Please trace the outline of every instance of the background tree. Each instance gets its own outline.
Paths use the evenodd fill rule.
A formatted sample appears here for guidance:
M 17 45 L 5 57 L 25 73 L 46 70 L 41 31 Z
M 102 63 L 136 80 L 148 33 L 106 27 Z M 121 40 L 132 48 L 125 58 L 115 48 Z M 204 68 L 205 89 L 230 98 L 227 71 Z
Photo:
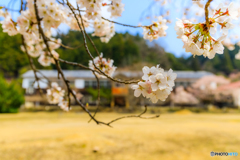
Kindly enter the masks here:
M 10 83 L 6 82 L 1 75 L 0 80 L 0 113 L 16 113 L 20 107 L 24 102 L 24 96 L 23 91 L 21 87 L 17 81 L 13 81 Z

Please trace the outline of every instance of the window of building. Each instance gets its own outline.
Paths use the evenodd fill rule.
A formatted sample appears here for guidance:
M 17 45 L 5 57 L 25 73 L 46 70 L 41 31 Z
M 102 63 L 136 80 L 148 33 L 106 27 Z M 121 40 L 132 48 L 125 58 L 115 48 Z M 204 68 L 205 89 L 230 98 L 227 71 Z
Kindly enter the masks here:
M 96 80 L 86 80 L 85 83 L 85 88 L 91 88 L 89 87 L 96 88 L 97 88 L 97 84 L 98 85 Z M 110 88 L 111 86 L 111 82 L 107 80 L 100 80 L 99 82 L 100 86 L 106 88 Z
M 85 83 L 85 88 L 93 87 L 92 86 L 92 81 L 90 80 L 86 80 Z
M 34 80 L 30 80 L 29 83 L 29 85 L 27 89 L 26 90 L 26 94 L 33 94 L 35 90 L 34 87 L 34 83 L 35 81 Z

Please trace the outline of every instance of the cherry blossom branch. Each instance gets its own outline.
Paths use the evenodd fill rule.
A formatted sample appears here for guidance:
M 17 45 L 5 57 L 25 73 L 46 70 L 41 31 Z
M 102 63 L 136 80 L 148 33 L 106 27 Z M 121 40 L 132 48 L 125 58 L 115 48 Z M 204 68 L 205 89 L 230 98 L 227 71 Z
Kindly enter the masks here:
M 90 70 L 99 74 L 100 74 L 102 73 L 98 70 L 95 70 L 81 64 L 74 62 L 72 62 L 58 58 L 60 59 L 57 60 L 63 63 L 71 65 L 80 67 L 85 69 Z M 119 83 L 128 84 L 132 84 L 137 83 L 141 80 L 133 81 L 135 80 L 131 81 L 124 81 L 110 77 L 109 78 L 107 77 L 109 79 L 115 82 Z
M 98 97 L 97 108 L 93 116 L 84 104 L 78 100 L 75 93 L 70 86 L 69 81 L 65 76 L 61 67 L 60 62 L 71 64 L 73 63 L 62 60 L 59 60 L 59 56 L 54 49 L 58 48 L 51 43 L 50 44 L 51 39 L 47 36 L 50 36 L 43 27 L 44 23 L 42 25 L 41 21 L 44 20 L 44 16 L 40 17 L 38 8 L 37 4 L 37 0 L 34 0 L 33 6 L 35 16 L 30 21 L 30 25 L 36 24 L 34 29 L 39 33 L 35 36 L 39 36 L 38 42 L 43 43 L 42 51 L 40 59 L 45 58 L 43 65 L 48 65 L 49 62 L 45 61 L 54 61 L 49 63 L 55 63 L 58 73 L 58 78 L 63 80 L 67 89 L 68 104 L 67 105 L 67 101 L 57 100 L 52 101 L 53 105 L 57 101 L 59 106 L 66 105 L 70 108 L 71 102 L 71 94 L 81 108 L 90 116 L 91 120 L 93 120 L 98 124 L 103 124 L 111 127 L 110 124 L 121 119 L 125 118 L 136 117 L 143 118 L 142 116 L 146 111 L 146 110 L 142 113 L 140 115 L 136 115 L 128 116 L 117 118 L 109 122 L 103 122 L 96 119 L 95 116 L 98 111 L 100 100 L 100 83 L 99 79 L 98 74 L 100 74 L 115 82 L 127 84 L 137 83 L 140 81 L 124 81 L 113 78 L 104 72 L 95 64 L 94 59 L 95 59 L 92 55 L 88 47 L 87 40 L 88 39 L 95 50 L 99 56 L 99 51 L 90 37 L 86 32 L 83 18 L 78 7 L 76 11 L 80 12 L 79 13 L 79 18 L 76 14 L 73 6 L 67 0 L 67 4 L 72 12 L 82 33 L 84 42 L 84 46 L 90 58 L 92 59 L 94 67 L 90 69 L 96 77 L 98 84 Z M 22 35 L 23 43 L 25 50 L 29 58 L 30 64 L 34 71 L 35 79 L 38 83 L 38 87 L 40 88 L 39 82 L 40 78 L 38 77 L 36 68 L 34 67 L 32 58 L 29 56 L 33 54 L 30 49 L 29 52 L 27 46 L 24 39 L 26 32 L 19 31 Z M 63 98 L 64 94 L 64 90 L 58 89 L 58 85 L 52 83 L 53 90 L 48 90 L 48 94 L 49 94 L 56 89 L 61 92 L 59 98 Z M 24 21 L 24 19 L 18 19 L 20 29 L 24 29 L 24 26 L 22 26 L 21 20 Z M 16 23 L 11 19 L 10 23 L 13 23 L 13 28 L 16 27 L 17 23 Z M 25 10 L 25 6 L 23 9 L 23 1 L 21 1 L 21 7 L 20 11 Z M 87 69 L 91 68 L 80 64 L 77 65 Z M 47 29 L 51 28 L 53 26 L 48 26 Z M 80 19 L 82 25 L 80 25 Z M 19 18 L 24 18 L 23 16 Z M 35 57 L 36 55 L 32 56 Z M 62 107 L 65 109 L 67 108 Z M 61 101 L 61 105 L 60 102 Z
M 54 43 L 58 44 L 67 49 L 71 49 L 72 50 L 77 49 L 83 46 L 84 45 L 80 45 L 75 47 L 71 47 L 63 44 L 55 41 L 53 40 L 48 39 L 48 41 L 54 42 Z
M 57 67 L 58 73 L 59 76 L 60 74 L 62 78 L 65 83 L 65 84 L 67 88 L 68 94 L 67 92 L 69 106 L 70 108 L 71 102 L 70 93 L 73 94 L 74 94 L 69 85 L 69 82 L 65 77 L 60 66 L 59 61 L 55 58 L 51 52 L 48 42 L 48 38 L 45 35 L 43 31 L 42 27 L 40 23 L 41 20 L 38 13 L 38 10 L 36 2 L 38 0 L 34 0 L 34 4 L 35 14 L 37 20 L 38 30 L 39 32 L 39 36 L 41 36 L 46 46 L 47 50 L 50 54 L 51 57 L 53 58 L 55 63 Z
M 106 124 L 102 122 L 95 119 L 90 112 L 77 98 L 75 94 L 71 88 L 69 84 L 69 81 L 66 79 L 64 74 L 62 70 L 58 60 L 52 55 L 48 42 L 47 38 L 44 33 L 42 27 L 40 23 L 40 18 L 38 14 L 38 9 L 36 3 L 37 0 L 34 0 L 34 4 L 35 14 L 37 21 L 39 33 L 41 35 L 44 42 L 46 46 L 47 50 L 50 54 L 54 60 L 58 71 L 61 76 L 62 80 L 64 81 L 67 88 L 68 94 L 68 99 L 70 99 L 70 93 L 73 96 L 76 101 L 86 113 L 88 113 L 89 116 L 98 124 Z
M 33 70 L 35 78 L 36 83 L 37 82 L 39 90 L 40 88 L 39 81 L 40 79 L 37 75 L 37 71 L 30 56 L 29 56 L 28 52 L 25 42 L 23 35 L 22 37 L 21 35 L 22 39 L 22 43 L 24 47 L 25 51 L 25 52 L 27 55 L 32 71 Z
M 63 2 L 60 2 L 60 0 L 57 0 L 57 2 L 63 5 L 65 5 L 65 4 L 64 0 Z
M 58 76 L 64 83 L 67 89 L 67 94 L 59 87 L 57 83 L 52 83 L 52 88 L 47 90 L 48 99 L 50 103 L 57 104 L 66 111 L 71 105 L 71 95 L 78 104 L 89 116 L 93 120 L 98 124 L 103 124 L 111 127 L 112 123 L 124 118 L 130 118 L 134 117 L 146 119 L 156 118 L 160 115 L 149 117 L 141 116 L 147 112 L 147 105 L 141 114 L 120 117 L 108 122 L 99 121 L 96 117 L 99 108 L 100 100 L 100 76 L 112 81 L 125 84 L 130 84 L 137 83 L 137 85 L 132 85 L 135 97 L 143 96 L 150 99 L 153 103 L 157 103 L 158 100 L 165 101 L 173 89 L 175 80 L 177 75 L 170 69 L 165 75 L 165 71 L 157 65 L 150 68 L 146 66 L 143 69 L 144 75 L 141 80 L 131 81 L 117 79 L 112 76 L 116 68 L 113 64 L 113 60 L 108 60 L 104 58 L 87 32 L 85 27 L 89 26 L 85 19 L 92 20 L 97 19 L 93 26 L 95 30 L 93 35 L 101 37 L 101 42 L 108 42 L 115 32 L 113 24 L 109 25 L 109 22 L 124 26 L 136 28 L 143 27 L 143 38 L 151 41 L 166 36 L 167 25 L 167 21 L 163 16 L 159 16 L 157 21 L 148 26 L 136 26 L 124 24 L 101 17 L 101 5 L 108 6 L 113 17 L 119 17 L 124 9 L 124 4 L 113 1 L 109 4 L 95 1 L 93 5 L 90 1 L 86 1 L 86 4 L 81 1 L 75 7 L 67 0 L 57 0 L 56 5 L 51 0 L 49 4 L 45 1 L 36 0 L 32 1 L 20 0 L 21 4 L 19 12 L 21 13 L 16 22 L 10 17 L 8 13 L 1 14 L 5 18 L 3 22 L 3 30 L 10 35 L 15 35 L 20 33 L 22 37 L 23 46 L 28 57 L 30 65 L 34 73 L 35 79 L 33 86 L 37 81 L 40 90 L 40 80 L 46 78 L 44 75 L 39 72 L 42 76 L 38 76 L 38 71 L 34 65 L 32 57 L 36 57 L 40 56 L 38 60 L 43 66 L 48 66 L 52 63 L 56 65 Z M 238 18 L 238 11 L 234 9 L 234 5 L 232 2 L 223 14 L 220 8 L 214 15 L 219 15 L 215 18 L 209 18 L 210 3 L 214 0 L 208 0 L 205 6 L 205 23 L 192 24 L 188 21 L 178 20 L 175 28 L 179 37 L 185 42 L 185 46 L 186 51 L 190 51 L 194 55 L 202 55 L 211 59 L 215 56 L 216 52 L 222 54 L 224 49 L 222 42 L 227 36 L 223 35 L 217 39 L 213 38 L 210 34 L 209 28 L 218 29 L 214 25 L 221 25 L 224 34 L 228 32 L 228 29 L 232 28 L 231 19 L 226 20 L 222 23 L 215 22 L 216 18 L 226 15 L 234 19 Z M 77 66 L 92 71 L 98 84 L 98 90 L 97 107 L 93 115 L 86 106 L 77 97 L 62 69 L 61 63 Z M 80 30 L 83 37 L 83 45 L 90 60 L 88 67 L 79 63 L 59 59 L 59 54 L 54 50 L 61 46 L 68 49 L 75 49 L 79 47 L 73 48 L 51 39 L 51 28 L 57 29 L 62 22 L 67 23 L 73 29 Z M 79 4 L 86 9 L 86 14 L 82 15 L 84 11 L 79 9 Z M 94 51 L 90 52 L 90 47 L 94 47 Z M 94 58 L 95 51 L 98 56 Z M 67 96 L 66 100 L 63 96 Z M 4 11 L 8 10 L 5 7 Z M 199 33 L 195 34 L 196 30 Z M 28 8 L 26 10 L 26 3 Z M 117 11 L 115 7 L 118 7 Z M 68 13 L 62 13 L 66 11 Z
M 56 65 L 58 72 L 62 79 L 64 81 L 67 88 L 68 93 L 68 97 L 70 100 L 70 96 L 71 94 L 76 101 L 81 107 L 90 117 L 90 118 L 96 122 L 96 124 L 103 124 L 109 126 L 110 128 L 112 123 L 121 119 L 123 119 L 123 117 L 118 118 L 111 121 L 107 123 L 97 120 L 81 102 L 77 99 L 76 95 L 71 88 L 69 84 L 69 82 L 66 78 L 63 72 L 59 62 L 62 61 L 55 57 L 54 57 L 51 51 L 50 47 L 48 43 L 48 39 L 43 31 L 42 27 L 40 23 L 40 18 L 38 14 L 38 9 L 36 3 L 37 0 L 34 0 L 35 15 L 37 20 L 38 29 L 40 37 L 42 38 L 44 43 L 46 46 L 47 51 L 53 59 Z M 145 110 L 144 112 L 139 115 L 125 116 L 125 118 L 136 117 L 143 118 L 145 118 L 140 116 L 146 112 Z M 86 38 L 84 37 L 85 39 L 85 46 L 86 44 Z M 84 32 L 82 32 L 83 34 L 85 36 Z M 92 71 L 95 72 L 97 71 Z
M 77 9 L 79 13 L 79 17 L 81 18 L 82 25 L 84 33 L 87 37 L 94 48 L 96 52 L 98 55 L 99 57 L 100 55 L 100 54 L 94 43 L 87 33 L 86 34 L 85 26 L 83 22 L 83 21 L 79 8 L 78 3 L 77 5 Z M 73 12 L 74 12 L 74 11 L 73 10 Z M 75 16 L 75 18 L 76 18 L 76 17 Z M 78 22 L 78 19 L 77 20 Z M 81 29 L 81 31 L 82 31 L 82 30 Z
M 96 75 L 94 71 L 92 71 L 97 81 L 97 86 L 98 94 L 97 98 L 98 96 L 97 101 L 97 105 L 96 103 L 97 107 L 94 113 L 93 117 L 95 117 L 98 111 L 100 103 L 100 84 L 98 76 Z M 92 118 L 91 119 L 87 122 L 91 122 Z
M 79 67 L 93 71 L 97 71 L 90 68 L 79 63 L 73 62 L 72 62 L 58 58 L 60 59 L 57 60 L 63 63 L 75 66 L 79 66 Z M 98 73 L 99 73 L 99 72 L 98 71 Z
M 103 124 L 111 127 L 111 125 L 97 120 L 90 112 L 77 98 L 75 94 L 71 88 L 69 84 L 69 81 L 66 79 L 64 74 L 62 70 L 58 60 L 52 55 L 47 39 L 47 38 L 44 33 L 40 23 L 40 18 L 38 14 L 38 9 L 36 4 L 36 0 L 34 0 L 34 5 L 36 18 L 38 23 L 39 33 L 42 37 L 47 49 L 47 50 L 53 58 L 54 60 L 58 71 L 61 76 L 61 77 L 65 83 L 66 86 L 68 91 L 68 97 L 70 100 L 70 92 L 71 94 L 74 98 L 76 101 L 81 107 L 90 117 L 92 119 L 97 123 L 95 124 Z
M 23 0 L 21 0 L 20 4 L 21 2 L 20 7 L 20 12 L 19 10 L 20 14 L 23 9 Z
M 85 28 L 82 28 L 76 14 L 73 9 L 71 3 L 70 4 L 68 0 L 67 0 L 67 4 L 70 9 L 72 12 L 75 18 L 80 29 L 83 36 L 84 44 L 84 46 L 88 54 L 92 60 L 93 62 L 94 67 L 103 75 L 107 77 L 109 79 L 115 82 L 127 84 L 130 84 L 137 83 L 141 80 L 133 81 L 124 81 L 115 79 L 111 77 L 104 72 L 98 67 L 96 65 L 94 62 L 94 58 L 89 50 L 86 39 L 86 35 L 85 37 L 86 33 Z M 80 18 L 82 22 L 83 25 L 83 19 L 80 12 L 79 13 Z M 91 43 L 95 46 L 93 42 Z M 84 27 L 84 24 L 83 26 Z
M 25 50 L 25 52 L 28 58 L 30 66 L 34 73 L 35 79 L 34 83 L 33 82 L 33 86 L 36 81 L 37 82 L 37 86 L 40 92 L 41 96 L 43 95 L 43 92 L 41 88 L 40 89 L 40 85 L 39 81 L 41 81 L 41 77 L 40 79 L 37 75 L 38 72 L 49 82 L 47 84 L 49 85 L 50 82 L 48 78 L 43 75 L 42 73 L 37 70 L 34 64 L 33 65 L 33 61 L 31 57 L 29 56 L 25 41 L 24 36 L 21 36 L 22 42 L 22 44 Z
M 145 107 L 144 111 L 140 114 L 138 115 L 133 115 L 120 117 L 116 119 L 111 121 L 108 123 L 107 124 L 109 125 L 119 120 L 127 118 L 135 118 L 148 119 L 152 119 L 160 117 L 160 115 L 158 115 L 150 117 L 143 117 L 141 116 L 147 112 L 147 107 L 145 104 L 144 108 Z
M 125 24 L 114 21 L 110 20 L 106 18 L 102 17 L 102 19 L 103 19 L 112 23 L 113 23 L 124 26 L 128 27 L 137 28 L 148 27 L 150 26 L 141 26 L 143 25 L 136 26 Z
M 208 31 L 209 29 L 209 24 L 210 26 L 209 17 L 209 12 L 208 8 L 210 5 L 210 3 L 214 0 L 208 0 L 208 1 L 205 6 L 205 13 L 206 27 Z

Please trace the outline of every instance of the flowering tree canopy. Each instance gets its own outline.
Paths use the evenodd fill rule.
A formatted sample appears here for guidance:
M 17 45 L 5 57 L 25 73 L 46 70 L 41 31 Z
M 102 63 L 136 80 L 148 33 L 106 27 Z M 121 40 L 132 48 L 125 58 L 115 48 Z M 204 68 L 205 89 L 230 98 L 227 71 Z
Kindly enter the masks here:
M 74 65 L 92 71 L 96 78 L 98 83 L 98 91 L 100 87 L 99 82 L 99 78 L 107 78 L 112 81 L 125 84 L 131 84 L 136 97 L 142 96 L 150 99 L 153 103 L 157 103 L 158 100 L 165 101 L 173 89 L 175 80 L 177 76 L 171 68 L 167 73 L 158 65 L 150 68 L 146 66 L 142 69 L 143 75 L 141 80 L 127 81 L 113 78 L 113 74 L 116 69 L 113 60 L 104 58 L 104 53 L 98 50 L 91 38 L 86 31 L 87 28 L 93 28 L 92 36 L 98 36 L 102 43 L 108 43 L 115 33 L 114 24 L 129 27 L 143 29 L 143 38 L 150 41 L 166 36 L 168 27 L 169 19 L 170 11 L 166 9 L 173 3 L 169 0 L 155 0 L 153 4 L 159 4 L 163 10 L 160 15 L 151 16 L 154 18 L 151 24 L 134 26 L 120 23 L 104 17 L 102 13 L 105 7 L 112 18 L 117 18 L 121 16 L 125 6 L 121 0 L 77 0 L 73 3 L 68 0 L 19 0 L 20 4 L 19 10 L 12 10 L 6 6 L 1 6 L 0 13 L 2 27 L 4 32 L 8 33 L 9 36 L 20 34 L 22 38 L 22 44 L 21 48 L 28 56 L 31 67 L 34 72 L 36 82 L 42 81 L 36 72 L 39 72 L 33 63 L 33 58 L 38 58 L 38 62 L 43 66 L 47 66 L 54 64 L 58 70 L 59 76 L 65 83 L 67 90 L 65 91 L 56 83 L 49 80 L 42 74 L 43 78 L 48 80 L 49 89 L 47 91 L 47 98 L 50 104 L 58 104 L 63 110 L 68 111 L 71 107 L 71 95 L 88 115 L 98 124 L 104 124 L 110 126 L 110 124 L 118 120 L 126 117 L 121 117 L 109 122 L 102 122 L 96 119 L 94 114 L 90 113 L 85 105 L 78 100 L 62 70 L 60 62 L 70 65 Z M 213 0 L 203 1 L 192 1 L 188 1 L 195 4 L 194 11 L 187 7 L 183 6 L 184 15 L 181 19 L 177 19 L 175 26 L 176 36 L 183 41 L 186 52 L 191 52 L 193 56 L 197 55 L 202 55 L 210 59 L 214 58 L 216 53 L 223 55 L 224 45 L 231 49 L 234 43 L 227 36 L 230 30 L 234 28 L 233 22 L 239 19 L 239 9 L 233 2 L 229 3 L 219 3 L 217 6 Z M 60 46 L 70 49 L 75 49 L 61 43 L 61 39 L 53 38 L 52 31 L 58 29 L 61 24 L 65 24 L 69 26 L 71 30 L 76 30 L 82 32 L 83 42 L 81 42 L 85 48 L 86 53 L 89 57 L 89 67 L 80 63 L 67 61 L 61 58 L 56 51 Z M 14 20 L 9 11 L 14 11 L 19 12 L 19 16 Z M 151 117 L 141 117 L 146 111 L 136 116 L 127 116 L 127 117 L 154 118 L 159 116 Z M 88 46 L 93 46 L 95 53 L 99 56 L 95 57 L 90 51 Z M 188 18 L 189 13 L 195 13 L 195 18 Z M 196 23 L 197 20 L 201 20 L 201 18 L 204 20 L 200 23 Z M 235 58 L 240 59 L 240 52 Z

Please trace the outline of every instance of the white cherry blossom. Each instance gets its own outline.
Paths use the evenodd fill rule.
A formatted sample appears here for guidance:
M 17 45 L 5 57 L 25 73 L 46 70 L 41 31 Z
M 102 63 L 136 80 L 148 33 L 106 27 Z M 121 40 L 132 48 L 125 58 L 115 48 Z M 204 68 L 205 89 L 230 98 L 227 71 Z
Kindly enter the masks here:
M 228 30 L 231 29 L 232 29 L 236 26 L 235 25 L 231 23 L 231 19 L 229 18 L 227 18 L 223 23 L 224 27 L 223 25 L 222 30 L 223 34 L 226 34 L 224 35 L 228 34 Z
M 134 95 L 135 97 L 139 97 L 142 93 L 143 97 L 149 98 L 153 103 L 157 103 L 158 100 L 165 101 L 165 100 L 171 92 L 173 90 L 172 87 L 174 87 L 174 81 L 176 78 L 176 73 L 173 73 L 172 69 L 171 69 L 166 73 L 165 74 L 164 70 L 157 65 L 156 67 L 154 66 L 150 68 L 146 66 L 142 68 L 144 74 L 142 78 L 142 81 L 138 82 L 138 84 L 132 86 L 132 89 L 134 89 Z
M 237 15 L 238 17 L 238 12 L 235 7 L 233 2 L 227 7 L 226 7 L 222 4 L 221 4 L 214 10 L 213 17 L 209 17 L 209 25 L 207 28 L 206 23 L 202 23 L 194 24 L 187 20 L 179 20 L 176 22 L 175 29 L 177 34 L 177 38 L 181 39 L 184 42 L 183 49 L 184 47 L 186 52 L 191 52 L 193 56 L 197 55 L 199 56 L 204 55 L 202 56 L 207 57 L 210 59 L 214 58 L 216 53 L 220 54 L 224 54 L 223 53 L 224 48 L 222 43 L 230 49 L 234 49 L 234 45 L 230 42 L 232 40 L 227 40 L 226 35 L 228 34 L 228 30 L 235 28 L 232 22 L 232 19 L 236 19 Z M 215 40 L 215 39 L 212 35 L 216 33 L 218 28 L 218 25 L 220 26 L 219 28 L 221 28 L 222 34 L 219 39 Z
M 94 23 L 94 28 L 95 30 L 93 34 L 91 35 L 95 36 L 99 36 L 101 41 L 107 43 L 115 34 L 114 24 L 109 24 L 111 23 L 102 19 L 100 20 L 95 20 Z
M 50 104 L 57 104 L 62 101 L 62 99 L 64 95 L 65 91 L 61 89 L 56 82 L 54 82 L 51 84 L 51 88 L 47 90 L 47 98 Z
M 166 74 L 167 83 L 169 87 L 174 87 L 175 85 L 175 83 L 174 82 L 177 76 L 177 74 L 172 71 L 174 70 L 170 69 L 169 70 Z
M 152 83 L 151 86 L 153 91 L 155 91 L 159 89 L 161 90 L 167 88 L 167 78 L 164 74 L 160 73 L 158 73 L 158 74 L 150 76 L 149 78 L 151 83 Z
M 133 84 L 132 89 L 136 90 L 134 92 L 134 96 L 137 97 L 138 97 L 142 94 L 144 97 L 148 96 L 146 95 L 152 92 L 151 87 L 151 83 L 147 82 L 139 82 L 138 85 L 134 85 Z
M 238 8 L 235 6 L 236 4 L 235 5 L 232 1 L 228 7 L 228 13 L 231 18 L 237 20 L 238 19 L 238 15 L 239 13 L 238 12 Z
M 164 17 L 160 16 L 159 17 L 157 22 L 153 22 L 153 24 L 152 25 L 143 27 L 143 36 L 144 34 L 143 38 L 146 39 L 148 39 L 151 43 L 151 41 L 160 38 L 158 37 L 162 37 L 166 36 L 166 32 L 165 32 L 168 28 L 168 26 L 166 24 L 167 20 L 162 18 Z
M 101 55 L 95 58 L 94 58 L 93 62 L 91 59 L 89 62 L 89 66 L 90 68 L 98 71 L 97 67 L 96 69 L 94 65 L 94 64 L 102 71 L 109 76 L 112 77 L 113 73 L 115 72 L 116 68 L 117 67 L 113 66 L 113 63 L 114 61 L 110 59 L 103 58 L 103 54 L 101 52 Z M 96 73 L 97 76 L 102 78 L 106 78 L 106 76 L 98 73 Z
M 144 66 L 142 70 L 144 74 L 142 78 L 142 79 L 146 81 L 149 80 L 150 76 L 158 74 L 157 73 L 157 68 L 154 66 L 150 68 L 146 66 L 145 67 Z
M 69 102 L 67 101 L 61 100 L 58 105 L 62 110 L 68 112 L 70 110 L 72 109 L 70 108 L 69 107 Z

